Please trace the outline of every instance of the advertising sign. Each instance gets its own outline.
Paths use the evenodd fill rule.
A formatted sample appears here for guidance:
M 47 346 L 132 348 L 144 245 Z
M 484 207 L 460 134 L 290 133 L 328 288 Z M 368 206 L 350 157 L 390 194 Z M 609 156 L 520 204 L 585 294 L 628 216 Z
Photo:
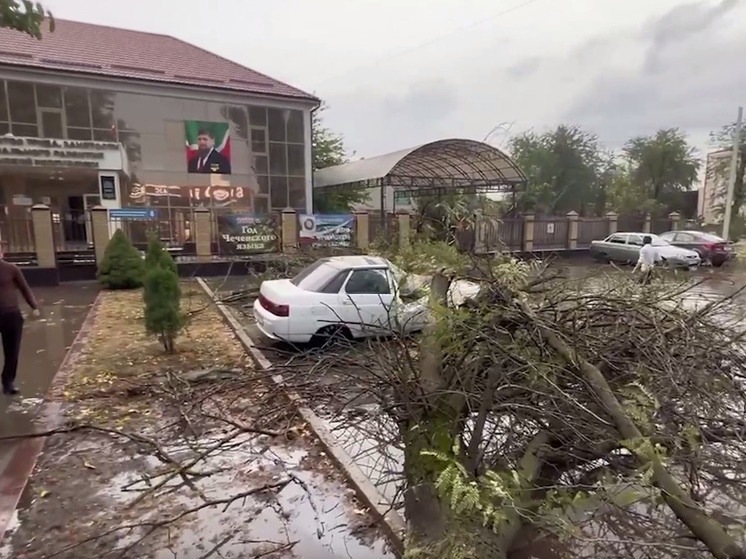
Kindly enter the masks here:
M 318 214 L 312 215 L 305 214 L 299 216 L 300 228 L 300 244 L 304 246 L 327 247 L 350 247 L 352 243 L 352 235 L 354 223 L 354 216 L 349 214 L 331 215 Z
M 270 216 L 260 216 L 252 214 L 226 214 L 217 216 L 218 236 L 221 254 L 228 255 L 246 255 L 279 252 L 279 240 L 274 219 Z

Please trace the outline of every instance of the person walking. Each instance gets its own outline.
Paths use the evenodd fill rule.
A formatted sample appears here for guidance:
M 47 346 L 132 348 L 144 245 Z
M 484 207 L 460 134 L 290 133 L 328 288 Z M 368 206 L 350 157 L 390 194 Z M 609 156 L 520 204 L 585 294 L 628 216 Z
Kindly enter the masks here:
M 638 261 L 633 271 L 634 272 L 641 270 L 640 283 L 644 285 L 648 284 L 651 278 L 656 262 L 660 262 L 661 258 L 656 248 L 652 244 L 652 238 L 647 235 L 643 237 L 643 245 L 639 253 Z
M 24 321 L 19 305 L 17 292 L 19 291 L 27 303 L 33 310 L 33 315 L 38 317 L 40 313 L 36 300 L 19 267 L 4 260 L 0 249 L 0 332 L 4 356 L 4 363 L 1 376 L 3 393 L 7 395 L 15 395 L 19 393 L 14 384 L 19 360 Z

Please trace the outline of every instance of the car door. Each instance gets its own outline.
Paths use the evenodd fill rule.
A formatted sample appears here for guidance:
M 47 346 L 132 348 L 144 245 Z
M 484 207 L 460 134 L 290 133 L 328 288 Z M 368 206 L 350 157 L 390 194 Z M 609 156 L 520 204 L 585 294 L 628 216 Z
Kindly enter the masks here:
M 625 259 L 627 262 L 634 263 L 638 262 L 640 250 L 643 245 L 643 235 L 639 234 L 629 234 L 628 236 L 626 248 L 625 253 L 626 257 Z
M 390 322 L 394 293 L 391 276 L 386 268 L 353 269 L 339 295 L 339 312 L 345 323 L 354 337 L 359 337 L 386 333 L 390 331 Z
M 699 248 L 702 249 L 697 239 L 694 234 L 683 232 L 677 232 L 672 242 L 670 239 L 663 239 L 670 242 L 674 245 L 680 247 L 692 250 Z
M 627 235 L 623 233 L 618 233 L 609 237 L 604 244 L 604 250 L 606 250 L 608 258 L 615 261 L 624 261 L 626 258 L 626 247 Z

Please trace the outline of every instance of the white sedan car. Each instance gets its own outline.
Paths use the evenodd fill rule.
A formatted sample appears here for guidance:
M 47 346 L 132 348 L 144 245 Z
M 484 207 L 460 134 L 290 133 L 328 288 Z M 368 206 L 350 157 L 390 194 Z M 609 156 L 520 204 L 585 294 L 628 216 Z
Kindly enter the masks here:
M 403 303 L 399 283 L 404 280 L 404 274 L 385 258 L 368 256 L 340 256 L 320 259 L 303 270 L 293 279 L 268 280 L 261 283 L 260 294 L 253 307 L 255 321 L 261 332 L 271 339 L 295 343 L 308 343 L 315 337 L 326 337 L 339 333 L 355 338 L 379 335 L 395 332 L 409 333 L 421 330 L 427 320 L 427 298 L 423 297 L 412 303 Z M 460 281 L 452 284 L 449 296 L 454 305 L 479 292 L 479 285 L 470 282 Z

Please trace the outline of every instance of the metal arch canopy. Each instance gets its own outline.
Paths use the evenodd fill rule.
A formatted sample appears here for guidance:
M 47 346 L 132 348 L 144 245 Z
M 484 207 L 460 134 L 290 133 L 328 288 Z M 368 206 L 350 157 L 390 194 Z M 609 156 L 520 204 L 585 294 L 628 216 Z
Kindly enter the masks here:
M 463 139 L 446 139 L 384 155 L 319 170 L 314 173 L 314 188 L 360 187 L 371 188 L 390 186 L 399 192 L 407 192 L 411 195 L 453 191 L 502 192 L 511 192 L 526 182 L 526 176 L 514 161 L 502 151 L 486 143 Z

